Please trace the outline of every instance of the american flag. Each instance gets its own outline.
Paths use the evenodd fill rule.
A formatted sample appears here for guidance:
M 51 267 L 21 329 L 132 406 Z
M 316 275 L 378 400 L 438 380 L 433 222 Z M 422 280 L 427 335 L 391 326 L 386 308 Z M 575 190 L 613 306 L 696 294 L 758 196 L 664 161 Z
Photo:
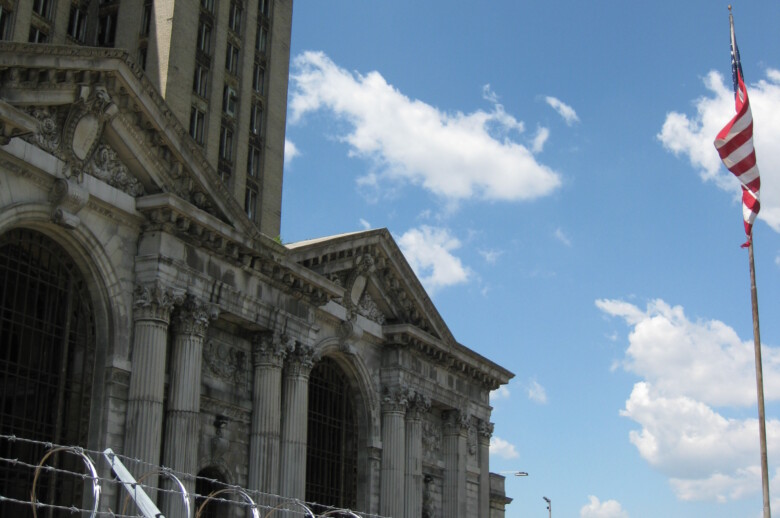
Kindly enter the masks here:
M 753 142 L 753 121 L 747 92 L 743 79 L 740 57 L 734 31 L 733 16 L 730 14 L 732 72 L 735 94 L 735 104 L 736 114 L 718 134 L 714 142 L 716 148 L 724 164 L 740 181 L 742 185 L 743 216 L 747 242 L 741 246 L 746 247 L 750 245 L 753 223 L 760 209 L 759 193 L 760 187 L 760 179 Z

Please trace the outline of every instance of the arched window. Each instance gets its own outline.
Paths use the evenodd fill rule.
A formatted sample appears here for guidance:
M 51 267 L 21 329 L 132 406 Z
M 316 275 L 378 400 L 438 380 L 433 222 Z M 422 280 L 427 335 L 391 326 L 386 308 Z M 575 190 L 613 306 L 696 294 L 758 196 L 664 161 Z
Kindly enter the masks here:
M 355 406 L 347 376 L 332 358 L 325 358 L 316 364 L 311 373 L 309 383 L 308 433 L 306 496 L 307 501 L 340 508 L 355 508 L 357 496 L 357 429 L 355 417 Z
M 87 446 L 95 355 L 95 328 L 93 311 L 85 280 L 67 252 L 59 245 L 42 233 L 26 229 L 14 229 L 0 236 L 0 434 L 58 444 Z M 70 505 L 80 502 L 82 480 L 46 472 L 38 481 L 36 493 L 40 502 Z M 29 498 L 33 474 L 3 463 L 0 467 L 0 494 L 24 500 Z M 45 453 L 43 446 L 17 441 L 12 444 L 0 441 L 0 455 L 36 465 Z M 61 455 L 46 462 L 61 468 L 79 472 L 84 471 L 74 456 Z M 27 516 L 30 510 L 21 508 L 16 504 L 0 503 L 0 516 Z

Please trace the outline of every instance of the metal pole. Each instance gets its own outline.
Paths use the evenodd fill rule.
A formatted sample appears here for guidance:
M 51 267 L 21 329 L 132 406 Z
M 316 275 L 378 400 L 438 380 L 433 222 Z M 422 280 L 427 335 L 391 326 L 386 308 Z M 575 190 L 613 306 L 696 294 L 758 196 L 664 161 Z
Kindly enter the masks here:
M 749 245 L 749 254 L 752 310 L 754 339 L 756 377 L 758 406 L 759 428 L 763 497 L 763 518 L 771 518 L 768 469 L 764 400 L 762 367 L 761 348 L 757 293 L 754 262 L 753 241 L 752 236 Z
M 547 504 L 547 506 L 549 518 L 551 518 L 551 508 L 552 504 L 551 503 L 551 499 L 547 498 L 548 497 L 543 497 L 544 500 Z

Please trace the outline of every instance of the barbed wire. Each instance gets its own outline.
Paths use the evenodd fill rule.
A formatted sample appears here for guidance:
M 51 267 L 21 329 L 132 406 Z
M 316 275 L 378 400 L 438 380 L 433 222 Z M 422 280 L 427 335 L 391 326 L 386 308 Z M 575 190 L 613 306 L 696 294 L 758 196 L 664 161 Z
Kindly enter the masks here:
M 321 516 L 351 516 L 359 518 L 384 518 L 379 515 L 348 510 L 312 502 L 306 502 L 276 494 L 246 488 L 217 479 L 177 471 L 171 468 L 153 464 L 144 460 L 112 452 L 111 454 L 124 464 L 139 468 L 146 468 L 133 485 L 133 489 L 140 488 L 146 493 L 156 495 L 167 494 L 182 498 L 182 491 L 154 486 L 144 483 L 140 478 L 156 474 L 161 476 L 172 475 L 182 480 L 194 482 L 200 480 L 223 489 L 204 495 L 192 492 L 188 495 L 197 501 L 222 504 L 269 512 L 268 516 L 285 506 L 299 506 L 309 512 L 304 512 L 294 509 L 284 508 L 285 515 L 315 516 L 310 507 L 321 509 Z M 0 440 L 12 444 L 17 442 L 41 447 L 48 452 L 57 449 L 66 449 L 79 454 L 88 456 L 94 465 L 113 469 L 104 456 L 110 450 L 102 451 L 92 450 L 78 446 L 70 446 L 9 435 L 0 434 Z M 87 513 L 91 516 L 105 516 L 117 518 L 144 518 L 139 514 L 119 514 L 110 509 L 104 511 L 84 509 L 73 506 L 66 506 L 37 501 L 33 504 L 30 500 L 21 500 L 0 494 L 0 503 L 6 502 L 15 504 L 76 513 Z M 36 464 L 16 458 L 0 457 L 0 462 L 25 469 L 65 475 L 86 481 L 94 479 L 92 475 L 40 463 Z M 125 485 L 115 477 L 106 477 L 98 475 L 97 479 L 101 485 L 113 486 L 115 494 L 121 495 L 123 490 L 127 491 Z M 214 493 L 223 493 L 228 490 L 249 495 L 251 502 L 219 497 Z

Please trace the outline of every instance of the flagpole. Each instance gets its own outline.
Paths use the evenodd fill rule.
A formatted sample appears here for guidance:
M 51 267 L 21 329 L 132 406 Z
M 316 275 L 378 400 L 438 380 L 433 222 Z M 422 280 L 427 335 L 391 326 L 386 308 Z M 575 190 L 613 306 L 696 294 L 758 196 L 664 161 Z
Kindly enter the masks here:
M 761 463 L 763 496 L 763 518 L 771 518 L 767 450 L 763 384 L 761 349 L 756 281 L 754 260 L 753 243 L 752 235 L 749 244 L 749 257 L 753 324 L 755 360 L 758 406 L 759 430 Z

